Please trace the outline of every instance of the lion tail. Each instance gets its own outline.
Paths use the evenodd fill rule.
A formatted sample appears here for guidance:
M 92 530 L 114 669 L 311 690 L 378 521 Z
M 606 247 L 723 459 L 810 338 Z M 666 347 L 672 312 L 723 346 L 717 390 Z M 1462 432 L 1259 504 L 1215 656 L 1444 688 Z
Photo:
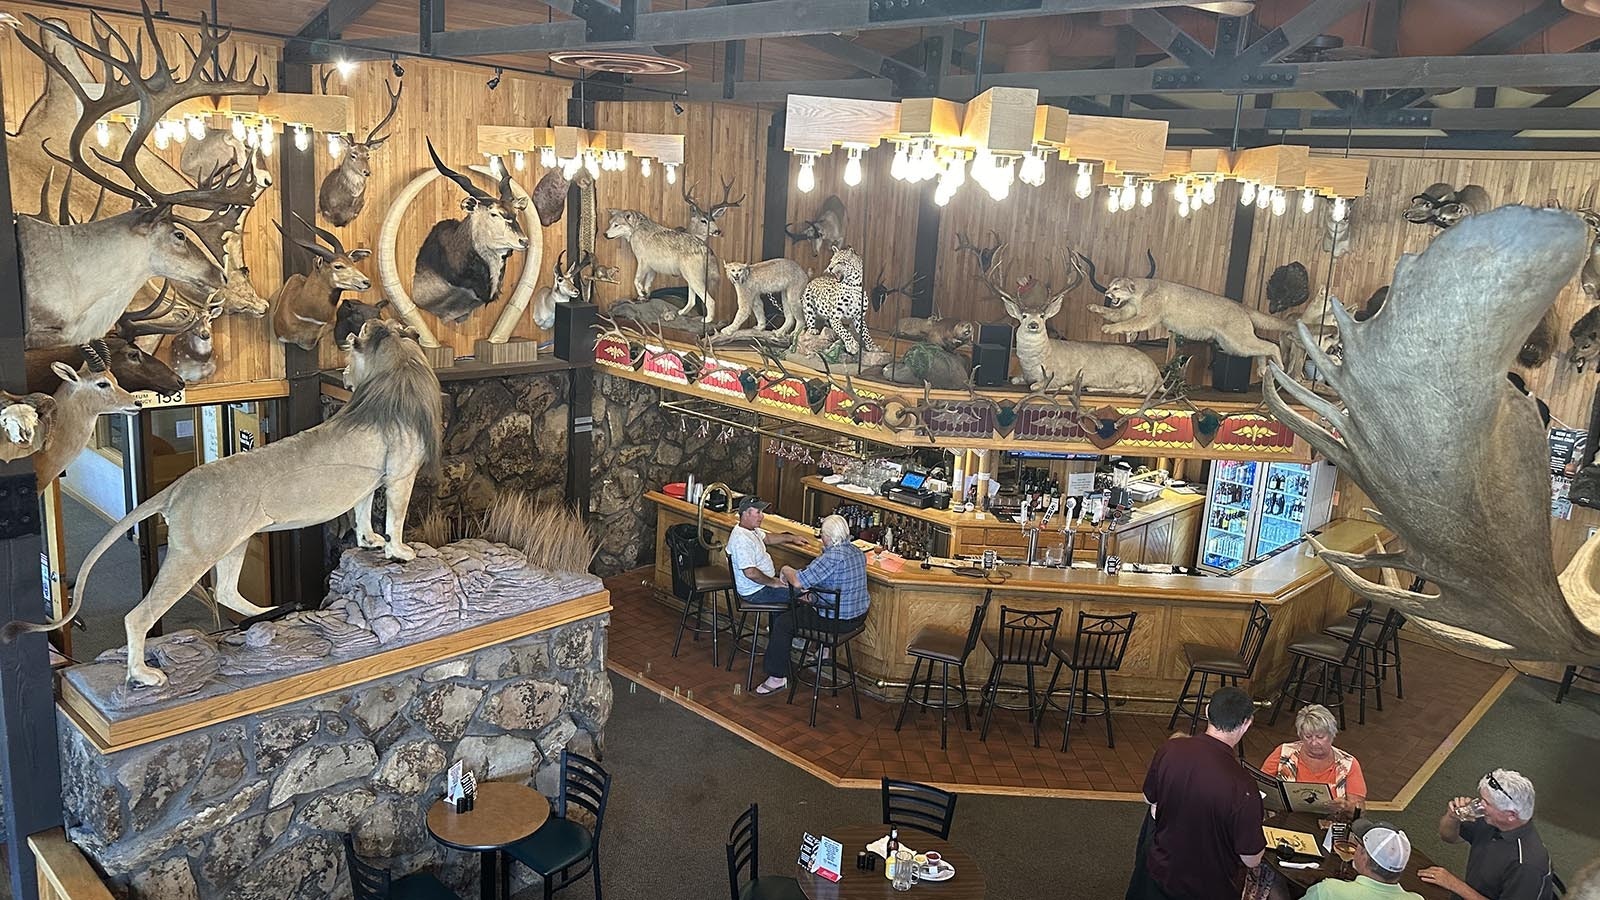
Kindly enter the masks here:
M 1253 326 L 1259 329 L 1282 332 L 1295 329 L 1295 323 L 1245 306 L 1245 311 L 1250 319 Z
M 89 552 L 80 567 L 70 606 L 62 618 L 40 624 L 18 620 L 10 622 L 0 630 L 0 639 L 8 643 L 26 633 L 49 632 L 60 628 L 73 620 L 80 610 L 89 574 L 93 566 L 106 550 L 136 523 L 164 510 L 171 485 L 137 506 L 116 523 Z

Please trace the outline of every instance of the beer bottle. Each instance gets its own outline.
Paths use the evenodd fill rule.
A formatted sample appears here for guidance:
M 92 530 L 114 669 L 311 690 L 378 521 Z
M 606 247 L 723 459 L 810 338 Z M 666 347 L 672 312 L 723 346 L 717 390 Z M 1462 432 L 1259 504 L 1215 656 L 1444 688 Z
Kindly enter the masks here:
M 895 856 L 899 848 L 898 832 L 897 828 L 892 828 L 886 846 L 885 874 L 887 879 L 893 880 L 894 875 Z

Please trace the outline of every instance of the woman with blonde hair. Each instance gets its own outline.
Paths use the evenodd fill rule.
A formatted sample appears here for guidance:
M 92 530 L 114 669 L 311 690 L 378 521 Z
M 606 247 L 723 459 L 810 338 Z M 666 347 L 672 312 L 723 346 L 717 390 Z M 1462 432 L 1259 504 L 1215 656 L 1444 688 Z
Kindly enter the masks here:
M 1327 784 L 1337 805 L 1346 810 L 1362 806 L 1366 798 L 1367 788 L 1359 762 L 1353 755 L 1332 745 L 1338 731 L 1337 719 L 1324 705 L 1312 704 L 1300 709 L 1295 720 L 1296 732 L 1300 740 L 1281 744 L 1266 758 L 1261 767 L 1264 772 L 1287 782 L 1308 782 Z

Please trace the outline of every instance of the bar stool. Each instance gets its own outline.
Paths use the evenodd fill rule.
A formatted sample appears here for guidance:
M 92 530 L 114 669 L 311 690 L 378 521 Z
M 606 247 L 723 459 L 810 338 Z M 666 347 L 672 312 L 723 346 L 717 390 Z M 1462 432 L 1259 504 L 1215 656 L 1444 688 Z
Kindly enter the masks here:
M 795 636 L 803 640 L 802 661 L 808 656 L 812 657 L 812 665 L 801 665 L 801 671 L 810 670 L 813 693 L 810 709 L 809 726 L 815 727 L 820 692 L 825 685 L 836 698 L 841 687 L 848 687 L 852 697 L 855 719 L 862 719 L 851 642 L 864 631 L 864 625 L 859 625 L 847 632 L 838 632 L 820 627 L 820 619 L 837 619 L 840 595 L 835 589 L 810 588 L 814 600 L 809 604 L 800 603 L 792 586 L 789 614 L 796 616 Z M 787 702 L 792 704 L 800 679 L 799 672 L 791 672 Z M 848 681 L 841 681 L 839 659 L 841 651 L 846 656 L 844 670 L 849 677 Z M 830 670 L 827 685 L 823 684 L 823 669 Z
M 734 626 L 733 638 L 735 642 L 725 669 L 730 672 L 741 649 L 747 650 L 749 657 L 745 687 L 746 693 L 752 689 L 755 661 L 761 643 L 760 634 L 764 615 L 770 639 L 771 616 L 785 611 L 790 607 L 785 603 L 766 603 L 756 602 L 739 594 L 735 586 L 729 590 L 729 617 Z M 751 614 L 756 617 L 748 637 L 744 633 L 745 625 Z M 731 584 L 733 563 L 730 556 L 727 561 Z M 748 646 L 743 642 L 748 639 Z
M 901 730 L 908 708 L 912 703 L 940 711 L 940 747 L 946 750 L 948 721 L 950 710 L 958 707 L 962 710 L 967 731 L 972 728 L 964 672 L 965 662 L 977 644 L 992 596 L 990 589 L 980 604 L 976 606 L 967 632 L 964 636 L 956 632 L 925 625 L 911 639 L 906 652 L 916 660 L 895 725 L 896 733 Z M 948 678 L 951 666 L 956 666 L 960 691 L 957 700 L 950 699 Z M 941 666 L 940 680 L 941 698 L 936 703 L 930 700 L 931 689 L 934 685 L 934 665 Z M 919 701 L 913 697 L 919 682 L 923 688 L 923 696 Z M 919 673 L 925 660 L 928 664 L 926 676 L 919 681 Z
M 984 717 L 979 740 L 986 741 L 995 707 L 1016 710 L 1027 709 L 1029 722 L 1033 721 L 1037 704 L 1034 670 L 1048 664 L 1050 657 L 1050 646 L 1054 641 L 1063 609 L 1059 606 L 1049 613 L 1012 609 L 1002 605 L 999 632 L 982 635 L 982 641 L 994 660 L 981 695 L 980 714 Z M 1020 665 L 1025 668 L 1028 697 L 1027 706 L 1004 705 L 998 702 L 998 695 L 1004 670 L 1007 665 Z
M 720 594 L 725 598 L 730 592 L 735 594 L 731 568 L 708 565 L 695 567 L 684 574 L 684 579 L 691 592 L 685 601 L 671 656 L 678 657 L 682 638 L 686 630 L 694 633 L 694 640 L 698 641 L 700 634 L 711 633 L 714 667 L 720 663 L 720 653 L 717 646 L 717 634 L 728 627 L 722 621 L 720 604 L 714 599 L 711 604 L 711 624 L 704 622 L 704 608 L 707 595 Z M 731 622 L 732 601 L 728 598 L 729 618 Z M 689 624 L 692 617 L 694 624 Z
M 1345 728 L 1343 669 L 1351 668 L 1362 692 L 1363 712 L 1366 686 L 1366 671 L 1354 667 L 1353 660 L 1360 652 L 1361 638 L 1370 619 L 1372 609 L 1364 607 L 1350 639 L 1333 638 L 1320 633 L 1290 644 L 1287 648 L 1292 657 L 1288 673 L 1275 701 L 1269 724 L 1275 724 L 1285 699 L 1292 697 L 1291 708 L 1314 703 L 1331 708 L 1337 707 L 1340 729 Z M 1310 668 L 1317 665 L 1317 679 L 1314 683 L 1309 680 Z M 1309 686 L 1314 689 L 1309 698 L 1304 691 Z
M 1253 604 L 1250 619 L 1237 650 L 1196 643 L 1183 643 L 1182 650 L 1188 669 L 1186 681 L 1167 726 L 1169 730 L 1175 727 L 1178 716 L 1185 711 L 1190 713 L 1189 734 L 1194 733 L 1209 696 L 1206 690 L 1208 678 L 1214 675 L 1219 677 L 1218 687 L 1228 686 L 1230 678 L 1234 687 L 1243 680 L 1251 678 L 1260 655 L 1273 618 L 1264 604 L 1258 601 Z M 1198 691 L 1191 695 L 1189 689 L 1197 672 L 1201 677 Z M 1192 699 L 1194 707 L 1190 708 L 1184 704 Z
M 1555 697 L 1555 703 L 1562 703 L 1573 685 L 1578 680 L 1600 683 L 1600 673 L 1590 674 L 1587 670 L 1594 667 L 1580 665 L 1568 665 L 1565 670 Z
M 1075 710 L 1080 717 L 1105 715 L 1109 748 L 1115 746 L 1106 672 L 1119 670 L 1130 640 L 1137 613 L 1132 612 L 1122 615 L 1098 615 L 1080 611 L 1078 615 L 1078 625 L 1071 648 L 1063 648 L 1059 641 L 1052 642 L 1051 649 L 1056 658 L 1056 665 L 1034 721 L 1034 745 L 1040 746 L 1040 733 L 1046 709 L 1052 707 L 1062 710 L 1065 715 L 1062 750 L 1067 751 L 1071 724 L 1081 683 L 1084 704 Z M 1058 705 L 1052 697 L 1062 668 L 1068 669 L 1071 678 L 1065 707 Z M 1102 690 L 1097 694 L 1090 689 L 1089 673 L 1099 671 Z M 1101 710 L 1088 712 L 1090 698 L 1100 701 Z
M 1360 639 L 1358 651 L 1358 665 L 1372 674 L 1370 688 L 1374 691 L 1377 709 L 1382 712 L 1382 687 L 1387 678 L 1387 669 L 1395 669 L 1396 698 L 1403 699 L 1400 687 L 1399 631 L 1406 622 L 1406 617 L 1393 608 L 1387 608 L 1376 632 L 1370 630 Z M 1340 623 L 1324 629 L 1324 634 L 1335 639 L 1349 641 L 1354 637 L 1355 623 Z M 1361 697 L 1361 720 L 1364 724 L 1365 689 Z M 1351 609 L 1352 616 L 1359 616 L 1359 607 Z M 1384 608 L 1376 607 L 1369 616 Z

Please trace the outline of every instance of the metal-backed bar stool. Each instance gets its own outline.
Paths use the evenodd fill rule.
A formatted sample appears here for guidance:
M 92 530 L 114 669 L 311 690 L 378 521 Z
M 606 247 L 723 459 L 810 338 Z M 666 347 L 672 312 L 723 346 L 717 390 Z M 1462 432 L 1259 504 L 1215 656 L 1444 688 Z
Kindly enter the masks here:
M 706 597 L 712 594 L 727 594 L 733 591 L 734 583 L 731 566 L 699 565 L 700 552 L 719 552 L 706 539 L 703 531 L 695 528 L 696 534 L 686 538 L 669 530 L 667 541 L 672 558 L 675 579 L 689 592 L 683 603 L 683 608 L 671 655 L 677 658 L 685 631 L 692 632 L 697 642 L 700 635 L 709 632 L 712 637 L 713 665 L 720 664 L 720 654 L 717 645 L 717 634 L 728 627 L 722 620 L 720 606 L 714 599 L 711 605 L 711 621 L 709 625 L 705 622 L 704 610 Z M 730 599 L 727 605 L 732 608 Z
M 725 669 L 730 672 L 741 649 L 749 653 L 745 692 L 752 690 L 755 663 L 761 644 L 761 628 L 764 615 L 769 637 L 772 616 L 785 611 L 790 607 L 787 603 L 763 603 L 754 601 L 739 594 L 735 586 L 728 591 L 729 603 L 729 617 L 734 626 L 733 638 L 734 642 Z M 746 623 L 753 614 L 755 620 L 748 635 L 744 633 Z M 733 562 L 728 556 L 727 563 L 731 584 Z
M 819 619 L 837 619 L 840 597 L 839 590 L 816 587 L 808 589 L 814 600 L 809 604 L 801 603 L 795 590 L 791 587 L 790 614 L 796 616 L 794 634 L 805 643 L 800 654 L 803 662 L 808 656 L 812 658 L 812 665 L 801 665 L 801 670 L 810 670 L 813 695 L 811 699 L 809 725 L 815 727 L 820 691 L 826 687 L 836 697 L 840 688 L 848 687 L 852 697 L 855 719 L 862 719 L 851 642 L 864 631 L 864 625 L 859 625 L 846 632 L 837 632 L 820 626 Z M 789 680 L 788 703 L 792 703 L 800 680 L 797 670 Z M 841 650 L 845 656 L 844 669 L 849 681 L 841 681 L 839 659 Z M 830 671 L 825 684 L 823 673 L 825 669 Z
M 1050 647 L 1054 640 L 1063 611 L 1060 606 L 1049 612 L 1038 612 L 1008 608 L 1002 604 L 999 630 L 995 633 L 982 635 L 982 641 L 994 660 L 981 695 L 980 715 L 984 718 L 979 739 L 986 742 L 994 709 L 998 706 L 1002 708 L 1028 711 L 1028 721 L 1033 722 L 1037 704 L 1034 670 L 1048 664 L 1051 657 Z M 1004 705 L 997 701 L 1004 669 L 1008 666 L 1022 665 L 1025 669 L 1028 698 L 1027 706 Z
M 940 749 L 947 749 L 947 730 L 950 710 L 958 707 L 962 710 L 967 731 L 972 728 L 964 671 L 965 662 L 977 644 L 992 596 L 990 589 L 975 609 L 967 632 L 964 636 L 956 632 L 925 625 L 911 638 L 906 652 L 916 660 L 895 725 L 895 731 L 899 732 L 911 703 L 940 711 Z M 959 699 L 951 700 L 949 689 L 949 677 L 951 665 L 956 668 L 959 684 Z M 929 695 L 934 684 L 934 665 L 941 666 L 939 681 L 940 700 L 931 702 Z M 914 695 L 919 683 L 923 688 L 923 699 L 915 699 Z M 918 680 L 923 662 L 928 662 L 926 675 Z
M 1374 691 L 1377 710 L 1382 711 L 1382 687 L 1387 680 L 1387 669 L 1395 669 L 1396 698 L 1403 699 L 1403 695 L 1399 693 L 1399 656 L 1398 652 L 1399 632 L 1406 622 L 1406 617 L 1393 607 L 1386 609 L 1377 628 L 1373 631 L 1369 618 L 1368 629 L 1360 639 L 1357 664 L 1371 676 L 1371 680 L 1362 686 Z M 1324 629 L 1324 635 L 1349 642 L 1355 635 L 1356 623 L 1341 623 Z M 1363 689 L 1361 700 L 1361 721 L 1364 725 L 1365 693 Z M 1359 622 L 1359 607 L 1351 610 Z M 1376 607 L 1368 615 L 1375 615 L 1383 607 Z
M 1292 657 L 1289 671 L 1274 703 L 1269 724 L 1275 724 L 1285 699 L 1291 699 L 1291 711 L 1296 707 L 1313 703 L 1337 709 L 1341 730 L 1346 726 L 1343 671 L 1351 668 L 1356 682 L 1360 686 L 1364 711 L 1366 672 L 1356 667 L 1355 661 L 1361 651 L 1361 639 L 1370 619 L 1372 608 L 1368 605 L 1358 619 L 1352 636 L 1348 639 L 1333 638 L 1320 633 L 1292 643 L 1287 648 Z M 1314 683 L 1309 678 L 1312 665 L 1317 666 L 1317 679 Z M 1304 692 L 1309 685 L 1313 690 L 1309 696 Z
M 1058 638 L 1051 646 L 1056 662 L 1049 684 L 1041 698 L 1038 714 L 1034 722 L 1034 745 L 1039 747 L 1041 727 L 1047 707 L 1061 709 L 1065 715 L 1062 750 L 1067 751 L 1072 719 L 1075 713 L 1081 717 L 1105 715 L 1108 747 L 1115 747 L 1106 672 L 1119 670 L 1130 640 L 1137 612 L 1120 615 L 1100 615 L 1079 611 L 1077 628 L 1071 648 L 1064 648 Z M 1063 667 L 1069 671 L 1071 681 L 1065 707 L 1061 706 L 1052 698 Z M 1102 689 L 1096 694 L 1090 687 L 1090 673 L 1099 672 Z M 1101 708 L 1094 712 L 1088 712 L 1090 698 L 1098 700 Z M 1080 689 L 1083 697 L 1083 707 L 1075 707 Z
M 1228 686 L 1230 679 L 1235 687 L 1243 680 L 1251 678 L 1263 648 L 1273 617 L 1263 603 L 1257 601 L 1253 604 L 1250 619 L 1237 650 L 1196 643 L 1184 643 L 1182 649 L 1188 669 L 1188 675 L 1167 726 L 1169 730 L 1175 727 L 1178 716 L 1186 711 L 1190 714 L 1189 733 L 1194 733 L 1209 697 L 1206 690 L 1208 678 L 1213 675 L 1219 678 L 1218 686 Z M 1197 692 L 1191 695 L 1189 691 L 1196 674 L 1201 676 Z M 1192 708 L 1185 705 L 1193 700 Z
M 1600 683 L 1600 673 L 1590 674 L 1587 670 L 1594 667 L 1582 665 L 1569 665 L 1565 670 L 1555 698 L 1556 703 L 1562 703 L 1576 681 L 1581 680 Z

